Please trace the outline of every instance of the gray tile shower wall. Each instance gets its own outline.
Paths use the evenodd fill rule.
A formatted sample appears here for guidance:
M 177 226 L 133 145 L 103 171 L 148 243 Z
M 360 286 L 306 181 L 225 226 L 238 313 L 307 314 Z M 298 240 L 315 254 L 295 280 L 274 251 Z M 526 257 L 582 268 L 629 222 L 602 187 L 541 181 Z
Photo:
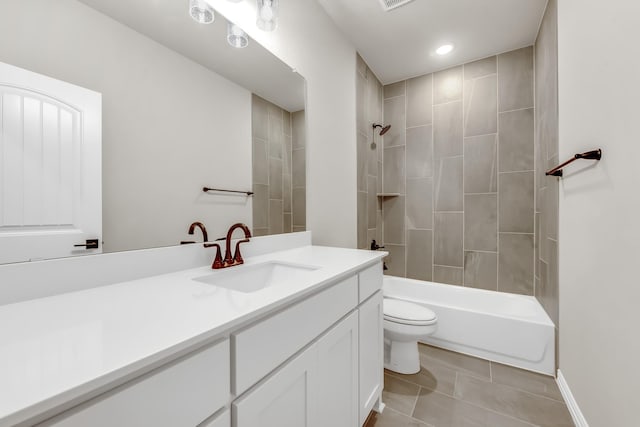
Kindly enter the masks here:
M 382 138 L 379 134 L 380 128 L 374 134 L 372 124 L 382 124 L 383 86 L 359 55 L 357 55 L 356 90 L 358 130 L 357 141 L 357 242 L 359 249 L 368 249 L 372 240 L 383 242 L 382 206 L 377 195 L 382 191 L 382 159 L 383 153 Z M 404 105 L 398 104 L 395 108 L 403 115 L 394 119 L 404 125 L 393 127 L 385 136 L 392 147 L 387 155 L 388 161 L 396 164 L 397 176 L 390 174 L 386 177 L 389 181 L 385 184 L 387 188 L 404 188 L 405 152 L 404 141 L 405 135 L 404 120 Z M 404 228 L 398 225 L 396 229 L 389 227 L 387 232 L 391 233 L 388 241 L 392 243 L 397 240 L 404 242 Z M 398 218 L 398 223 L 404 220 L 404 204 L 402 210 L 395 213 Z M 389 216 L 395 215 L 390 211 Z M 390 106 L 390 111 L 395 107 Z
M 535 46 L 535 93 L 536 103 L 535 126 L 535 177 L 536 199 L 535 240 L 535 295 L 557 327 L 559 318 L 558 309 L 559 305 L 558 260 L 558 196 L 558 178 L 545 176 L 545 170 L 558 165 L 558 79 L 557 72 L 558 62 L 557 29 L 557 0 L 550 0 L 544 16 Z
M 383 139 L 383 192 L 401 195 L 382 199 L 382 230 L 383 242 L 391 253 L 387 260 L 389 274 L 492 290 L 534 295 L 535 190 L 536 186 L 534 130 L 534 52 L 531 46 L 383 87 L 384 123 L 393 126 Z
M 253 234 L 257 236 L 305 230 L 305 138 L 304 111 L 290 113 L 256 95 L 252 95 L 252 148 L 253 200 Z

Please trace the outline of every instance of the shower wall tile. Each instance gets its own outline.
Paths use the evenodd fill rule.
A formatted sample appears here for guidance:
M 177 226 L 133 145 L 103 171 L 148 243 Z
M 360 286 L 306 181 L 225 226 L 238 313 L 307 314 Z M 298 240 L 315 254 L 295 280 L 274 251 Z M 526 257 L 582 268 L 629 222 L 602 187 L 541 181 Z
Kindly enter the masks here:
M 269 158 L 269 199 L 278 199 L 282 200 L 283 196 L 283 161 L 275 158 Z
M 434 153 L 435 160 L 436 158 L 456 156 L 463 154 L 463 125 L 462 102 L 453 102 L 434 106 L 434 121 L 433 125 Z
M 499 238 L 499 245 L 500 247 L 498 269 L 498 291 L 505 292 L 529 295 L 534 295 L 533 282 L 533 256 L 534 252 L 533 241 L 533 234 L 518 234 L 500 233 Z
M 292 128 L 291 115 L 292 113 L 283 110 L 283 129 L 284 135 L 291 137 L 292 135 Z
M 284 213 L 283 216 L 283 232 L 286 233 L 291 233 L 292 231 L 292 217 L 291 213 Z
M 268 102 L 265 100 L 255 95 L 252 95 L 252 133 L 253 137 L 261 139 L 265 141 L 268 139 L 268 113 L 267 108 Z
M 302 232 L 306 231 L 306 227 L 302 226 L 295 226 L 294 224 L 293 228 L 293 232 Z
M 405 95 L 405 85 L 406 85 L 405 81 L 401 81 L 395 83 L 384 86 L 384 99 Z
M 389 270 L 384 271 L 384 274 L 402 277 L 406 277 L 405 258 L 405 245 L 385 244 L 385 249 L 389 254 L 384 260 Z
M 478 78 L 465 80 L 464 85 L 464 136 L 473 136 L 497 133 L 497 74 L 490 75 Z
M 384 169 L 383 174 L 383 186 L 384 192 L 405 194 L 405 147 L 402 146 L 395 147 L 384 149 L 384 160 L 383 165 Z
M 432 126 L 423 126 L 407 129 L 406 136 L 406 169 L 407 178 L 414 178 L 431 177 L 433 174 L 433 149 Z
M 423 178 L 411 179 L 407 178 L 407 184 L 406 204 L 406 225 L 408 229 L 433 229 L 433 199 L 432 195 L 433 189 L 433 182 L 432 178 Z
M 406 106 L 407 110 L 406 115 L 406 128 L 428 125 L 432 123 L 432 74 L 426 75 L 410 79 L 406 81 L 406 93 L 407 101 Z
M 433 79 L 433 86 L 434 90 L 433 99 L 434 105 L 461 100 L 462 98 L 463 82 L 462 77 L 463 67 L 459 66 L 435 73 Z
M 436 212 L 434 216 L 434 265 L 463 267 L 463 213 L 446 213 Z
M 268 228 L 254 228 L 252 231 L 252 235 L 255 237 L 265 236 L 269 234 L 269 232 Z
M 550 177 L 549 180 L 550 181 L 546 188 L 547 188 L 545 200 L 546 211 L 545 220 L 544 219 L 548 238 L 558 240 L 559 202 L 559 188 L 558 179 L 554 177 Z M 558 164 L 557 159 L 553 163 L 554 165 Z
M 367 221 L 367 193 L 365 192 L 358 191 L 357 196 L 357 244 L 359 249 L 367 249 L 367 232 L 368 228 Z
M 365 77 L 357 72 L 356 85 L 356 97 L 357 105 L 356 112 L 357 126 L 358 132 L 367 132 L 368 123 L 367 118 L 367 93 L 366 95 L 367 86 Z
M 283 233 L 283 221 L 284 223 L 283 214 L 283 204 L 282 200 L 275 200 L 271 199 L 273 200 L 269 200 L 269 234 L 278 234 Z
M 486 193 L 497 192 L 497 134 L 488 135 L 465 138 L 464 143 L 464 193 Z
M 534 178 L 532 170 L 531 172 L 523 172 L 503 173 L 499 174 L 499 213 L 500 217 L 499 228 L 500 232 L 534 233 Z
M 408 229 L 407 234 L 406 259 L 406 273 L 407 277 L 420 280 L 432 281 L 432 247 L 433 243 L 431 230 L 418 230 Z
M 367 139 L 365 135 L 361 133 L 358 133 L 357 138 L 357 191 L 366 191 L 367 163 L 367 157 L 368 153 L 367 146 Z
M 269 206 L 269 192 L 268 185 L 258 184 L 254 184 L 253 189 L 254 193 L 253 198 L 253 223 L 254 229 L 261 228 L 268 228 L 269 226 L 268 218 Z
M 455 285 L 463 285 L 463 281 L 464 269 L 462 268 L 434 265 L 433 280 L 434 282 Z
M 293 189 L 292 191 L 293 195 L 292 200 L 292 211 L 293 225 L 300 227 L 306 227 L 306 191 L 303 187 L 302 189 Z
M 387 198 L 384 203 L 383 218 L 384 223 L 383 227 L 384 233 L 384 243 L 399 244 L 405 244 L 405 197 L 403 196 Z
M 305 149 L 298 149 L 292 151 L 292 186 L 296 188 L 305 187 L 306 183 Z
M 381 141 L 381 137 L 376 138 L 377 143 L 374 144 L 370 134 L 367 140 L 366 152 L 367 162 L 367 174 L 369 175 L 378 176 L 378 160 L 379 156 L 378 151 L 382 152 Z
M 291 180 L 290 176 L 283 176 L 283 213 L 292 213 L 292 193 Z
M 253 146 L 252 144 L 253 152 L 252 158 L 253 182 L 255 183 L 268 185 L 268 162 L 267 145 L 266 141 L 255 138 L 253 138 Z
M 406 118 L 405 109 L 405 99 L 404 95 L 399 97 L 392 98 L 384 101 L 384 125 L 391 125 L 391 128 L 384 134 L 383 139 L 385 148 L 400 145 L 405 146 L 405 122 Z M 380 133 L 380 128 L 376 128 L 376 133 Z
M 376 214 L 378 206 L 377 196 L 376 195 L 377 177 L 369 175 L 367 188 L 368 188 L 366 204 L 367 202 L 367 229 L 376 229 Z
M 466 251 L 465 254 L 464 279 L 464 285 L 469 287 L 497 291 L 499 286 L 497 286 L 498 280 L 497 271 L 498 253 Z
M 498 222 L 497 212 L 498 208 L 497 194 L 479 194 L 477 195 L 465 195 L 464 236 L 464 240 L 465 250 L 496 251 L 498 250 L 497 244 Z
M 499 172 L 534 170 L 534 111 L 532 108 L 503 113 L 499 114 Z
M 497 73 L 497 60 L 496 56 L 492 56 L 486 58 L 475 61 L 464 65 L 464 78 L 465 80 L 478 78 Z
M 292 143 L 293 141 L 292 149 L 298 149 L 305 148 L 306 144 L 306 134 L 305 115 L 305 111 L 301 110 L 292 114 Z
M 376 227 L 368 220 L 367 241 L 374 236 L 394 252 L 392 274 L 486 289 L 531 294 L 534 290 L 533 257 L 537 250 L 533 233 L 547 226 L 540 224 L 548 217 L 539 213 L 540 223 L 535 224 L 535 187 L 537 182 L 548 185 L 544 179 L 533 174 L 534 163 L 548 163 L 547 149 L 539 150 L 533 138 L 536 114 L 533 109 L 533 49 L 531 47 L 497 56 L 493 56 L 439 72 L 388 85 L 371 97 L 377 99 L 383 91 L 384 123 L 393 125 L 377 152 L 377 168 L 373 156 L 367 157 L 368 187 L 374 183 L 373 169 L 377 169 L 377 191 L 401 193 L 404 197 L 376 199 Z M 369 119 L 373 120 L 375 110 L 369 99 Z M 552 203 L 542 192 L 544 206 Z M 374 208 L 368 201 L 367 209 L 369 217 Z M 550 252 L 550 243 L 545 240 L 545 251 Z M 367 143 L 374 141 L 367 135 Z
M 498 101 L 499 111 L 501 112 L 534 107 L 533 82 L 533 47 L 529 46 L 521 49 L 498 55 L 498 89 L 499 97 Z
M 436 163 L 435 186 L 434 190 L 435 194 L 435 211 L 452 211 L 459 212 L 463 211 L 463 156 L 456 157 L 440 158 Z
M 363 76 L 363 77 L 366 76 L 368 67 L 365 62 L 360 55 L 356 53 L 356 63 L 357 67 L 356 68 L 357 72 Z

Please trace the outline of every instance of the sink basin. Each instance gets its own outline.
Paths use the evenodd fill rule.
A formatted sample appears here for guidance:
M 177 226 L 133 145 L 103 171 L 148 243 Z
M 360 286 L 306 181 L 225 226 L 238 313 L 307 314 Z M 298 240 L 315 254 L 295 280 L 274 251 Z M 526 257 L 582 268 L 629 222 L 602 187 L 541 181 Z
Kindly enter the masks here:
M 246 293 L 252 293 L 268 287 L 294 283 L 303 279 L 311 272 L 318 269 L 320 267 L 282 262 L 267 262 L 259 264 L 232 267 L 203 276 L 192 279 L 194 280 L 203 283 L 217 286 L 235 291 Z

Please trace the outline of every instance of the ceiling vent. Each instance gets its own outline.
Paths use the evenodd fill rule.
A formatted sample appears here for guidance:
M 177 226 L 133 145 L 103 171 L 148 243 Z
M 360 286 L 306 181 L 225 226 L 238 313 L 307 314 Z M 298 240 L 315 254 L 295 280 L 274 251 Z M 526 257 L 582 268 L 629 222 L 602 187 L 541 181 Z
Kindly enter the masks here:
M 384 11 L 387 12 L 397 8 L 411 2 L 412 0 L 379 0 L 381 4 Z

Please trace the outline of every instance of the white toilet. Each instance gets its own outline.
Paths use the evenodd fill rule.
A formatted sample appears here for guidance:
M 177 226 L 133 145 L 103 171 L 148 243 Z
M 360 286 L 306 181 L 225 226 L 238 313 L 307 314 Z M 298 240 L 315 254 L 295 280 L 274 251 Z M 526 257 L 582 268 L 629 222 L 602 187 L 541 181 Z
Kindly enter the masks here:
M 385 344 L 385 368 L 401 374 L 413 374 L 420 371 L 420 364 L 417 341 L 422 338 L 432 334 L 437 330 L 437 318 L 434 312 L 423 306 L 406 301 L 388 298 L 384 298 L 383 305 L 384 319 L 383 323 Z

